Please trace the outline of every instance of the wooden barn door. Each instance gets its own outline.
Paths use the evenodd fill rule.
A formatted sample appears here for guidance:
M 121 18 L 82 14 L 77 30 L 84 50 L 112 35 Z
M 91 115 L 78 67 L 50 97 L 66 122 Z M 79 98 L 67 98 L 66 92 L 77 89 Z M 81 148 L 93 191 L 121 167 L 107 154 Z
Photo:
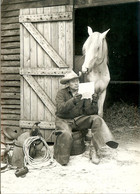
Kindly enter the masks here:
M 67 72 L 69 68 L 73 68 L 73 8 L 70 6 L 58 6 L 56 7 L 50 7 L 30 9 L 24 9 L 20 10 L 19 23 L 20 21 L 20 40 L 21 58 L 20 56 L 21 64 L 20 72 L 21 76 L 21 114 L 20 127 L 24 129 L 30 129 L 35 121 L 41 121 L 40 125 L 43 136 L 47 141 L 53 141 L 52 136 L 49 140 L 48 138 L 55 127 L 54 120 L 55 122 L 55 99 L 57 92 L 61 86 L 59 82 L 61 77 Z

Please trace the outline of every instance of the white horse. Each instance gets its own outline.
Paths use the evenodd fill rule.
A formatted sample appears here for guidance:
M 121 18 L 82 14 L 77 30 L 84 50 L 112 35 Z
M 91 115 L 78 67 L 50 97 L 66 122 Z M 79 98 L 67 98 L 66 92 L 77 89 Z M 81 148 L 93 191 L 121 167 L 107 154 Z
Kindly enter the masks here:
M 106 89 L 110 80 L 110 75 L 109 70 L 107 65 L 108 61 L 108 50 L 106 40 L 106 35 L 110 29 L 102 33 L 96 32 L 93 33 L 92 29 L 89 26 L 88 28 L 88 32 L 89 36 L 85 42 L 83 46 L 83 54 L 85 55 L 85 59 L 83 64 L 82 67 L 82 71 L 84 74 L 86 78 L 86 81 L 93 82 L 95 83 L 95 93 L 99 95 L 98 106 L 98 115 L 102 117 L 103 117 L 103 107 L 106 95 Z

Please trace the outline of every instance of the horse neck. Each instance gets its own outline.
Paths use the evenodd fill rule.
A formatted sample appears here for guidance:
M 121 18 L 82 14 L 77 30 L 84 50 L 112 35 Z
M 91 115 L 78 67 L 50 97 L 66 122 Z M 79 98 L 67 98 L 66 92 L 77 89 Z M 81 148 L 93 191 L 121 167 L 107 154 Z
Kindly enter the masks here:
M 100 61 L 99 64 L 96 65 L 100 68 L 99 69 L 103 70 L 101 69 L 106 69 L 109 67 L 107 66 L 108 60 L 108 50 L 106 40 L 103 45 L 103 50 L 101 63 Z

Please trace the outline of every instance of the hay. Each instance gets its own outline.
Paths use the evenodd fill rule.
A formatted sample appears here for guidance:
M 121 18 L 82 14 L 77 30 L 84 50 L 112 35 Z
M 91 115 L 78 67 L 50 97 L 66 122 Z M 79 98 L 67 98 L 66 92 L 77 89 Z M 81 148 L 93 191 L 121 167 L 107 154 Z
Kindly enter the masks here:
M 104 119 L 108 125 L 111 129 L 116 129 L 116 127 L 125 127 L 140 126 L 140 110 L 137 106 L 133 105 L 129 105 L 123 102 L 118 102 L 116 103 L 115 103 L 109 108 L 105 110 L 104 115 Z

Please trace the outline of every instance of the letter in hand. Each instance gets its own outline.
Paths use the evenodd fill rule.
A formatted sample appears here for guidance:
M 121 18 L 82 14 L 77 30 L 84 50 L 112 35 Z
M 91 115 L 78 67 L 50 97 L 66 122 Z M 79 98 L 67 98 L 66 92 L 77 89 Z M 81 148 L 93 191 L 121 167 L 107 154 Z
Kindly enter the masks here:
M 99 95 L 95 93 L 95 94 L 92 95 L 92 102 L 97 102 L 99 98 Z
M 74 94 L 73 100 L 74 104 L 78 103 L 81 99 L 82 98 L 82 94 L 78 94 L 78 92 L 75 96 Z

